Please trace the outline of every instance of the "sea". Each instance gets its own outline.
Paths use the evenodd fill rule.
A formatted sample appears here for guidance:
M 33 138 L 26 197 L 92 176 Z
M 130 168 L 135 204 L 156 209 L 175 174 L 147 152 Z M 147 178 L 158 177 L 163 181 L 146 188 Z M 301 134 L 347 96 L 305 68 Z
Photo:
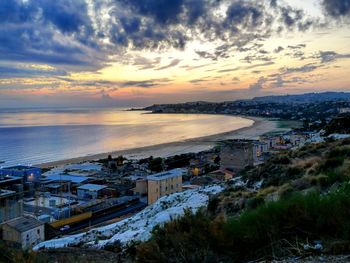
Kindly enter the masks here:
M 221 115 L 191 114 L 151 114 L 145 111 L 128 111 L 123 108 L 100 108 L 96 109 L 86 108 L 73 108 L 57 109 L 42 108 L 38 109 L 0 109 L 0 168 L 15 165 L 32 165 L 110 152 L 179 141 L 231 131 L 252 125 L 253 121 L 245 118 Z

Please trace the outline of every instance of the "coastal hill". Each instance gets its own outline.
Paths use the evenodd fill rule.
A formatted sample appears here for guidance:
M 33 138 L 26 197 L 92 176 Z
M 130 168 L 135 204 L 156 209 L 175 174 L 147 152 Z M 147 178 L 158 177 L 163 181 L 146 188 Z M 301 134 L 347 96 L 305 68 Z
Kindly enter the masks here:
M 322 93 L 312 93 L 297 95 L 270 96 L 254 98 L 249 100 L 243 100 L 220 102 L 208 102 L 202 101 L 173 104 L 156 104 L 142 109 L 156 113 L 196 113 L 219 114 L 245 115 L 250 116 L 264 117 L 303 121 L 307 123 L 307 126 L 323 123 L 323 124 L 340 114 L 350 112 L 350 93 L 340 92 L 326 92 Z

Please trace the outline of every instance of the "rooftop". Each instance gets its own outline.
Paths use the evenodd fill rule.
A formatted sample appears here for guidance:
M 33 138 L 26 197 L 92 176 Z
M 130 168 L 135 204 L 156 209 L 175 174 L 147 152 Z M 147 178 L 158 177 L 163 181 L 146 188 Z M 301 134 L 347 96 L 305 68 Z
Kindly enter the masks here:
M 51 175 L 47 175 L 47 177 L 46 178 L 52 181 L 72 181 L 70 182 L 79 184 L 84 182 L 90 179 L 88 177 L 80 176 L 69 175 L 57 174 L 53 174 Z
M 34 218 L 30 217 L 21 217 L 16 219 L 15 219 L 8 222 L 6 224 L 11 227 L 22 233 L 37 227 L 43 225 L 44 223 Z
M 184 170 L 180 168 L 176 168 L 176 169 L 171 170 L 155 174 L 151 175 L 146 178 L 149 180 L 162 180 L 175 177 L 182 176 Z
M 107 188 L 107 186 L 95 184 L 85 184 L 83 185 L 78 187 L 77 189 L 92 191 L 97 191 Z

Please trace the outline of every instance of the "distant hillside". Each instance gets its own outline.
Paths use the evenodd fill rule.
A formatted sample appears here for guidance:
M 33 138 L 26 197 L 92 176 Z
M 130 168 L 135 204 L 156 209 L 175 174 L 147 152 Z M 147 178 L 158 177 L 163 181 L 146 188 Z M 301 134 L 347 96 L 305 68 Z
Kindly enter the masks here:
M 256 97 L 251 100 L 257 101 L 266 102 L 290 103 L 309 103 L 326 101 L 341 100 L 349 100 L 350 98 L 350 93 L 348 92 L 325 92 L 321 93 L 310 93 L 294 95 L 269 96 L 260 97 Z
M 335 117 L 342 112 L 350 109 L 350 93 L 340 92 L 327 92 L 323 93 L 313 93 L 298 95 L 271 96 L 255 98 L 250 100 L 244 100 L 220 102 L 203 102 L 203 101 L 174 104 L 156 104 L 143 109 L 155 113 L 198 113 L 221 114 L 244 115 L 263 117 L 276 118 L 309 122 L 325 123 Z

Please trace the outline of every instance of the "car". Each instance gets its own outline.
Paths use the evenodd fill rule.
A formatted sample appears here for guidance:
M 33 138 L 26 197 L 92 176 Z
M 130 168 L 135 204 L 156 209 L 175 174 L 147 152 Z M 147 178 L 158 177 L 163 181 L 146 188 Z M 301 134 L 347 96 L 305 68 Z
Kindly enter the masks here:
M 60 231 L 63 231 L 61 232 L 66 231 L 70 229 L 70 226 L 68 225 L 63 226 L 61 229 L 60 227 Z

